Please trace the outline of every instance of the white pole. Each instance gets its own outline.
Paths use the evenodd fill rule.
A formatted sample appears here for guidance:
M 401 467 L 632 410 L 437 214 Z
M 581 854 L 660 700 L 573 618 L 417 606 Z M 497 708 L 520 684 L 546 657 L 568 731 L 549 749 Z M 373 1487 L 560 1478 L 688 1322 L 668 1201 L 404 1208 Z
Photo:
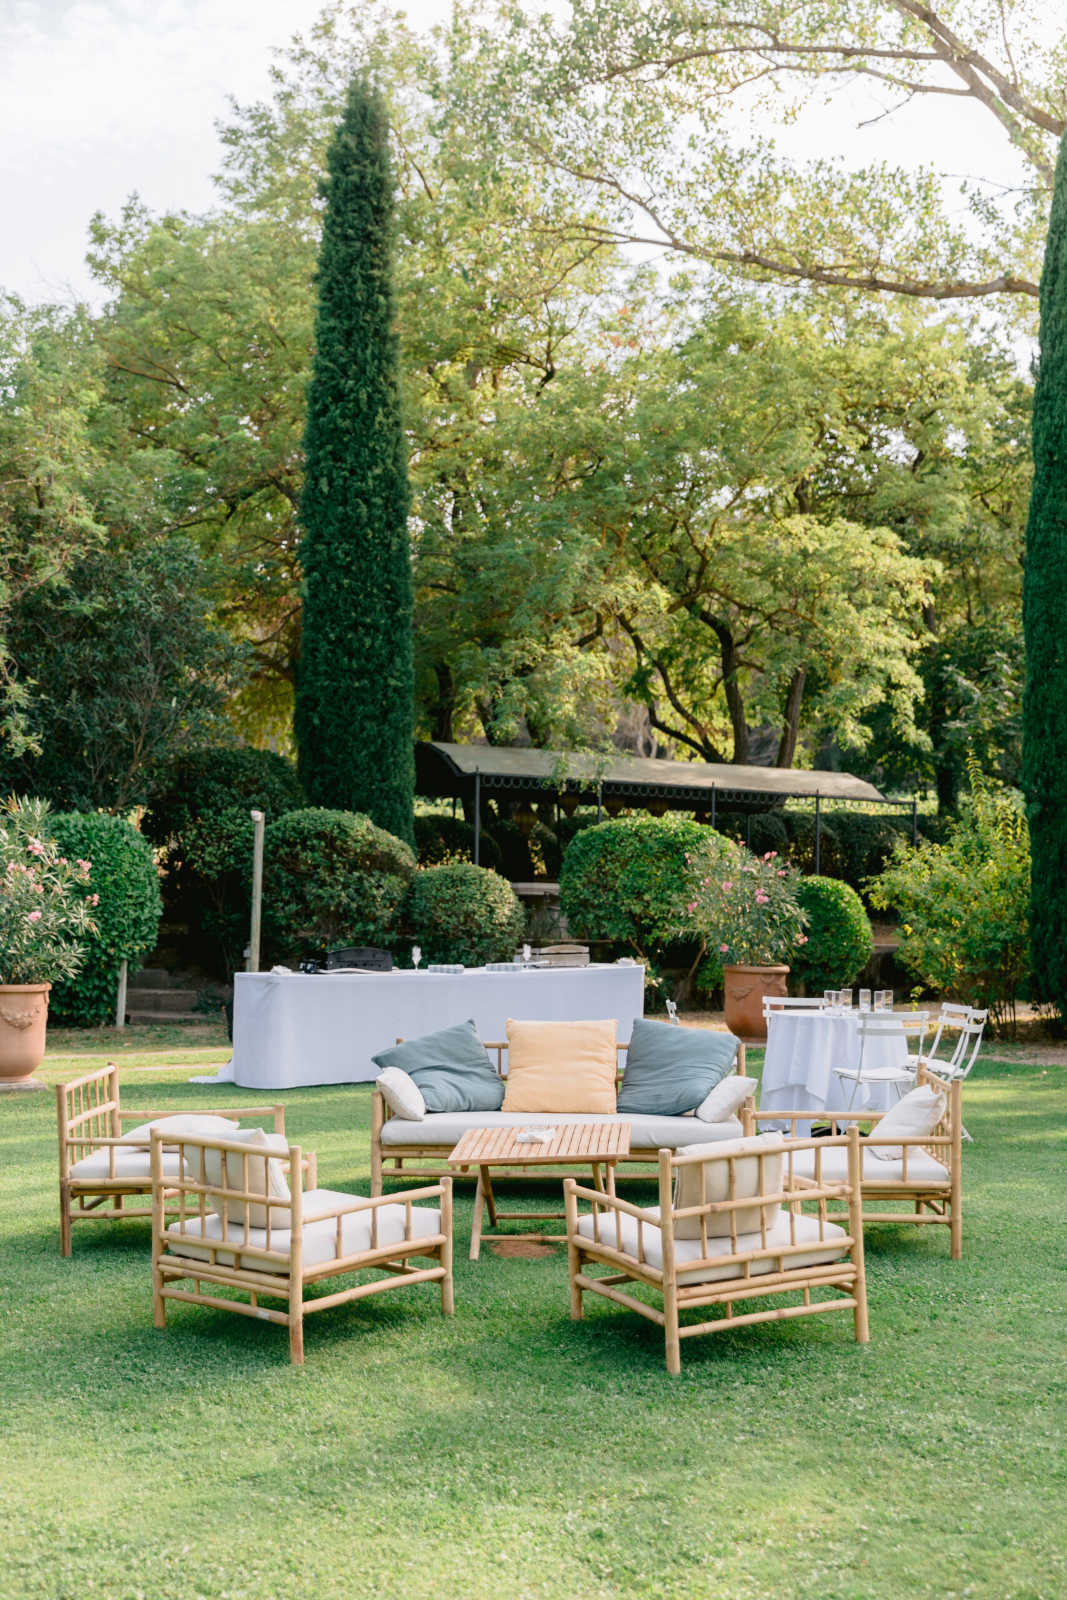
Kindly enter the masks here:
M 120 1029 L 124 1028 L 127 999 L 127 988 L 128 966 L 127 960 L 123 959 L 119 965 L 115 1023 L 116 1028 Z
M 265 814 L 260 810 L 252 810 L 250 814 L 254 825 L 253 871 L 250 942 L 248 969 L 252 973 L 259 971 L 264 838 Z

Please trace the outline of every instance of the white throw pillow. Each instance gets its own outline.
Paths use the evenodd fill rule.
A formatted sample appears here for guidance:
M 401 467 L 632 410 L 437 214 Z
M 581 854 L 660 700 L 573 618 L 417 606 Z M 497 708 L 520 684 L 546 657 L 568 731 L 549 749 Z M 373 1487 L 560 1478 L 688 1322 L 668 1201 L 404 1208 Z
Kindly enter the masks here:
M 872 1128 L 871 1140 L 881 1140 L 892 1136 L 913 1138 L 932 1135 L 944 1116 L 946 1105 L 946 1096 L 928 1083 L 917 1087 L 901 1098 Z M 903 1158 L 901 1146 L 870 1143 L 868 1147 L 873 1155 L 884 1161 L 897 1161 Z
M 287 1228 L 291 1225 L 290 1192 L 282 1161 L 258 1156 L 247 1161 L 247 1191 L 285 1204 L 270 1207 L 270 1227 Z M 185 1147 L 183 1153 L 192 1178 L 210 1185 L 224 1183 L 238 1190 L 245 1189 L 244 1158 L 236 1151 L 222 1151 L 206 1146 L 203 1152 L 204 1180 L 200 1180 L 200 1152 L 193 1147 Z M 289 1147 L 285 1135 L 268 1134 L 258 1127 L 236 1129 L 224 1136 L 228 1141 L 242 1143 L 275 1156 L 287 1156 Z M 229 1225 L 241 1227 L 245 1221 L 245 1202 L 227 1197 L 221 1191 L 210 1196 L 220 1211 L 225 1197 Z M 251 1228 L 267 1228 L 268 1206 L 249 1203 L 247 1221 Z
M 686 1146 L 684 1156 L 744 1157 L 732 1163 L 735 1175 L 735 1199 L 755 1197 L 763 1193 L 780 1193 L 782 1183 L 783 1139 L 780 1133 L 772 1132 L 726 1141 L 716 1141 Z M 674 1201 L 675 1210 L 730 1199 L 729 1176 L 731 1163 L 723 1158 L 681 1167 L 678 1171 Z M 772 1228 L 780 1210 L 780 1201 L 761 1206 L 739 1207 L 733 1213 L 735 1231 L 739 1234 L 759 1231 L 761 1212 L 768 1229 Z M 706 1214 L 705 1220 L 708 1237 L 728 1237 L 731 1230 L 730 1212 Z M 675 1235 L 680 1238 L 700 1238 L 702 1217 L 695 1216 L 675 1222 Z M 701 1171 L 706 1174 L 703 1196 L 701 1190 Z
M 401 1068 L 394 1066 L 385 1067 L 376 1080 L 376 1085 L 381 1091 L 392 1114 L 401 1120 L 422 1121 L 426 1114 L 426 1102 L 420 1089 L 411 1076 Z
M 120 1142 L 150 1145 L 152 1131 L 157 1129 L 172 1136 L 175 1140 L 185 1137 L 229 1137 L 240 1125 L 234 1120 L 210 1114 L 176 1114 L 155 1119 L 150 1122 L 137 1126 L 122 1134 Z
M 709 1123 L 718 1123 L 733 1117 L 744 1102 L 754 1095 L 756 1083 L 752 1078 L 731 1074 L 716 1084 L 697 1108 L 695 1115 L 699 1120 Z

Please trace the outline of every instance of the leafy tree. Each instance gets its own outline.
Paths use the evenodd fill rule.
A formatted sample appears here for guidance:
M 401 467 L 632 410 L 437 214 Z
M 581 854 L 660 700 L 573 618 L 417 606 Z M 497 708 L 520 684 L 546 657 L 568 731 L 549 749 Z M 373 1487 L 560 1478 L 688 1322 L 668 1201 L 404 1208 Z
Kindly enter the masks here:
M 176 536 L 129 550 L 112 545 L 90 552 L 69 569 L 62 586 L 39 587 L 24 596 L 10 619 L 10 653 L 22 680 L 33 685 L 41 749 L 2 763 L 0 780 L 7 788 L 44 795 L 68 808 L 125 811 L 148 798 L 157 764 L 186 745 L 198 745 L 220 730 L 227 694 L 240 677 L 240 653 L 212 616 L 212 576 L 189 541 Z
M 406 440 L 402 426 L 392 288 L 392 186 L 384 105 L 379 95 L 358 79 L 351 85 L 345 113 L 329 151 L 313 375 L 308 395 L 307 468 L 301 511 L 306 534 L 301 552 L 305 575 L 302 642 L 295 720 L 301 778 L 312 801 L 360 811 L 400 837 L 411 839 L 413 811 L 412 613 Z
M 1067 137 L 1061 145 L 1041 290 L 1041 353 L 1034 398 L 1033 445 L 1035 473 L 1027 532 L 1024 615 L 1027 649 L 1027 675 L 1024 708 L 1023 779 L 1027 800 L 1034 870 L 1031 915 L 1033 969 L 1038 992 L 1067 1013 L 1067 946 L 1063 937 L 1067 918 L 1067 764 L 1064 759 L 1064 729 L 1067 716 L 1067 661 L 1064 656 L 1067 621 L 1067 275 Z
M 758 277 L 940 300 L 1036 296 L 1041 237 L 1051 186 L 1055 142 L 1067 126 L 1067 65 L 1043 0 L 991 7 L 976 0 L 814 0 L 799 7 L 774 0 L 744 0 L 727 8 L 701 0 L 685 5 L 659 0 L 578 0 L 563 13 L 510 11 L 510 30 L 487 24 L 484 49 L 495 52 L 497 79 L 515 86 L 513 98 L 484 112 L 487 134 L 497 131 L 500 159 L 542 163 L 565 201 L 578 189 L 594 189 L 603 216 L 577 225 L 593 241 L 630 241 Z M 825 97 L 842 84 L 876 85 L 892 101 L 884 116 L 927 100 L 945 115 L 954 103 L 993 120 L 1020 174 L 1020 186 L 999 196 L 990 185 L 884 163 L 850 167 L 841 156 L 801 163 L 788 155 L 788 130 L 818 93 Z M 576 225 L 569 206 L 563 228 Z

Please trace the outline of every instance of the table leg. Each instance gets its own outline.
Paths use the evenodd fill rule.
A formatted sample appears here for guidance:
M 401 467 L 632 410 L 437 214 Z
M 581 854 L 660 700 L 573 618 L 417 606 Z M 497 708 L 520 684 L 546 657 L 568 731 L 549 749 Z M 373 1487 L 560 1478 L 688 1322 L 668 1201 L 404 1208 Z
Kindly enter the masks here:
M 479 1259 L 482 1229 L 482 1217 L 485 1197 L 484 1180 L 486 1173 L 486 1168 L 479 1168 L 479 1175 L 476 1187 L 472 1220 L 469 1256 L 470 1260 L 475 1261 Z
M 482 1166 L 481 1171 L 481 1179 L 488 1211 L 490 1226 L 495 1229 L 497 1227 L 498 1217 L 494 1192 L 492 1187 L 491 1170 L 488 1166 Z

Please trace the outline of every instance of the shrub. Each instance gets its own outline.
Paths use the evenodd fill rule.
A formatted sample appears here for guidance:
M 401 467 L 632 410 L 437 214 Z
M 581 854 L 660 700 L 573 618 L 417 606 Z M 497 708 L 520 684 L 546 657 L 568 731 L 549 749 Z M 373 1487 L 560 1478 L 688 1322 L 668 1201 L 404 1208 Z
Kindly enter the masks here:
M 55 1021 L 74 1026 L 93 1026 L 113 1020 L 119 968 L 124 958 L 133 969 L 155 947 L 162 908 L 158 871 L 150 843 L 125 819 L 98 813 L 66 813 L 49 819 L 54 837 L 67 858 L 91 861 L 89 884 L 99 900 L 92 912 L 96 930 L 82 937 L 86 956 L 78 975 L 55 984 L 50 1001 L 50 1012 Z
M 400 908 L 416 868 L 411 847 L 358 813 L 312 808 L 288 813 L 267 828 L 265 840 L 264 892 L 264 931 L 268 945 L 279 955 L 318 955 L 332 945 L 389 944 L 396 930 Z
M 197 961 L 208 970 L 227 975 L 242 966 L 244 948 L 249 937 L 254 828 L 248 809 L 234 807 L 207 815 L 185 828 L 181 838 L 181 872 L 186 893 L 182 903 L 196 948 Z
M 868 886 L 871 903 L 881 909 L 893 907 L 900 914 L 902 941 L 897 955 L 924 985 L 944 995 L 991 1010 L 995 1024 L 1015 1020 L 1015 998 L 1029 975 L 1029 917 L 1030 871 L 1029 837 L 1020 794 L 991 785 L 971 766 L 972 791 L 943 845 L 922 839 L 917 847 L 898 842 L 888 868 Z
M 413 879 L 407 905 L 407 918 L 428 962 L 459 962 L 469 966 L 510 959 L 523 936 L 524 922 L 522 908 L 508 881 L 489 869 L 462 861 L 419 870 Z
M 71 862 L 54 835 L 48 801 L 41 799 L 21 799 L 11 796 L 0 819 L 0 983 L 17 985 L 50 982 L 73 977 L 83 966 L 88 938 L 94 930 L 92 915 L 95 893 L 91 881 L 91 862 L 83 858 Z
M 846 881 L 813 876 L 799 880 L 798 900 L 808 919 L 806 944 L 798 950 L 792 961 L 792 974 L 811 994 L 829 988 L 849 987 L 873 955 L 873 937 L 870 922 L 859 895 Z
M 153 799 L 143 820 L 142 831 L 154 844 L 170 846 L 180 841 L 186 830 L 193 824 L 233 808 L 263 809 L 270 821 L 306 805 L 306 798 L 293 766 L 277 753 L 244 747 L 204 747 L 174 758 L 156 775 Z
M 783 853 L 788 863 L 799 871 L 810 874 L 815 872 L 816 834 L 816 822 L 814 811 L 783 811 L 782 816 L 789 840 Z M 835 826 L 836 819 L 823 814 L 820 821 L 819 868 L 821 874 L 836 877 L 842 876 L 841 854 Z
M 651 953 L 668 944 L 684 921 L 690 871 L 710 870 L 728 849 L 727 840 L 706 826 L 678 815 L 661 818 L 635 817 L 605 822 L 577 833 L 565 854 L 560 877 L 560 902 L 571 936 L 580 939 L 604 939 L 624 943 L 647 961 Z
M 416 855 L 420 866 L 434 866 L 460 860 L 473 861 L 474 845 L 474 827 L 462 819 L 434 813 L 416 815 L 414 819 L 414 832 Z M 499 871 L 501 859 L 500 851 L 493 837 L 482 828 L 479 841 L 480 865 Z
M 805 920 L 798 898 L 799 876 L 772 851 L 758 858 L 741 845 L 731 842 L 722 856 L 710 868 L 690 869 L 689 888 L 677 932 L 700 938 L 703 947 L 719 956 L 724 965 L 772 965 L 791 962 L 795 951 L 806 943 Z

